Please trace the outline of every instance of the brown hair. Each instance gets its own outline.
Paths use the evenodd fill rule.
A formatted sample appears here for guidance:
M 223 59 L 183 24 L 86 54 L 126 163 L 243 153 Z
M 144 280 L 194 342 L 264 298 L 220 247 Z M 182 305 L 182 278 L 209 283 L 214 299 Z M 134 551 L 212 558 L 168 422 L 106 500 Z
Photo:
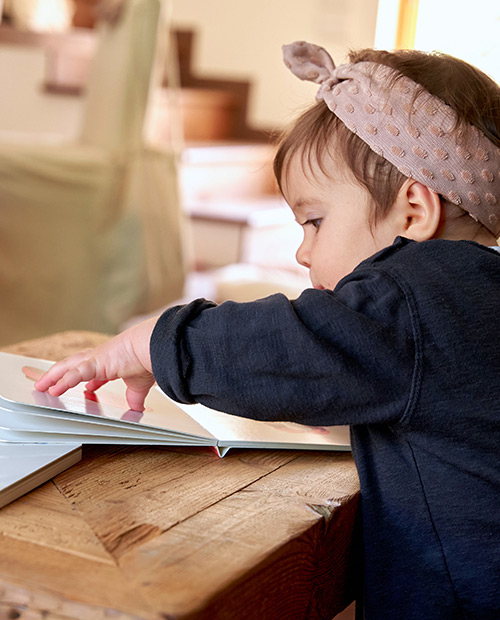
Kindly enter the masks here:
M 300 116 L 291 129 L 282 136 L 274 161 L 274 172 L 280 188 L 283 192 L 282 180 L 291 157 L 300 152 L 303 166 L 308 166 L 312 173 L 313 162 L 318 164 L 323 173 L 327 173 L 327 158 L 335 155 L 343 160 L 358 183 L 367 190 L 373 199 L 372 223 L 383 219 L 393 205 L 399 191 L 407 178 L 392 164 L 377 154 L 360 138 L 349 130 L 329 109 L 323 101 L 319 101 Z M 355 63 L 366 61 L 387 65 L 421 85 L 422 89 L 441 99 L 455 111 L 458 125 L 475 125 L 495 146 L 500 147 L 500 88 L 496 83 L 478 69 L 459 59 L 440 53 L 428 53 L 411 50 L 387 51 L 366 49 L 350 53 L 348 62 Z M 456 208 L 442 197 L 442 204 L 457 217 L 466 213 Z

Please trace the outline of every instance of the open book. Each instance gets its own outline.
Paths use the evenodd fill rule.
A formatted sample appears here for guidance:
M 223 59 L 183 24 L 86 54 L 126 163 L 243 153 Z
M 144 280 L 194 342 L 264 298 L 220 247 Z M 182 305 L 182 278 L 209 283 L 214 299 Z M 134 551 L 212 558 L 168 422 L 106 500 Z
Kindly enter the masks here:
M 49 361 L 4 353 L 0 353 L 0 443 L 88 443 L 183 446 L 212 446 L 222 457 L 231 447 L 324 450 L 350 450 L 348 427 L 309 427 L 287 422 L 265 422 L 252 420 L 215 411 L 200 404 L 186 405 L 175 403 L 158 388 L 152 389 L 147 398 L 144 412 L 130 411 L 125 399 L 125 384 L 121 381 L 112 381 L 93 393 L 86 392 L 83 384 L 71 389 L 59 398 L 34 390 L 34 382 L 52 365 Z

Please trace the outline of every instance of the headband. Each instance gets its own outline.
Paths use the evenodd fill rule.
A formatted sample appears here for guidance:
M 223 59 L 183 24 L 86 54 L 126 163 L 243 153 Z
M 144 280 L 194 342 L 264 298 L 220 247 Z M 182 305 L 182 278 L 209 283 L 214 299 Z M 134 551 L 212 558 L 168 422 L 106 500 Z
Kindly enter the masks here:
M 458 205 L 483 225 L 498 238 L 500 234 L 500 150 L 474 126 L 457 126 L 457 117 L 454 111 L 440 99 L 425 91 L 422 86 L 390 67 L 372 62 L 362 62 L 336 66 L 327 51 L 318 46 L 304 42 L 296 42 L 282 47 L 285 65 L 299 78 L 320 84 L 316 99 L 323 99 L 330 110 L 376 153 L 394 165 L 401 173 L 422 183 L 452 203 Z

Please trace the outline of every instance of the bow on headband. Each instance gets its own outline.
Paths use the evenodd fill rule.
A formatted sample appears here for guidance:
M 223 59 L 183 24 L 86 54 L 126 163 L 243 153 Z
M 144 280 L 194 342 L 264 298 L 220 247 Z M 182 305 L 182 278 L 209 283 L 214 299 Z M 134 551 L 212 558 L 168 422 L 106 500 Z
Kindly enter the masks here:
M 415 179 L 466 211 L 475 219 L 479 221 L 498 238 L 500 234 L 500 149 L 493 144 L 474 126 L 456 128 L 457 120 L 455 112 L 441 100 L 424 90 L 416 82 L 387 66 L 371 62 L 361 62 L 336 66 L 328 52 L 319 46 L 300 41 L 283 46 L 283 58 L 287 67 L 300 79 L 314 82 L 320 85 L 317 95 L 341 121 L 376 153 L 390 162 L 407 177 Z

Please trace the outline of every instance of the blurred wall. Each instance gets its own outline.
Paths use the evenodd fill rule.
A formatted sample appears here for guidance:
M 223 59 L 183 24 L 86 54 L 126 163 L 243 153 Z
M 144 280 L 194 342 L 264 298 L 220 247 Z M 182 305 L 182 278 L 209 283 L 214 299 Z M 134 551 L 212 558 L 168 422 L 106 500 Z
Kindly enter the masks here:
M 11 133 L 16 134 L 17 139 L 35 134 L 66 138 L 71 138 L 78 134 L 83 107 L 83 101 L 81 97 L 64 96 L 47 94 L 43 90 L 45 75 L 45 51 L 40 47 L 11 44 L 1 44 L 0 49 L 0 83 L 2 87 L 2 97 L 0 97 L 0 131 L 3 135 Z
M 250 80 L 252 84 L 249 118 L 250 124 L 260 128 L 278 128 L 295 116 L 298 107 L 310 104 L 316 90 L 314 85 L 301 83 L 283 66 L 281 58 L 281 45 L 296 40 L 305 40 L 322 45 L 329 50 L 338 65 L 343 62 L 349 49 L 374 46 L 378 0 L 174 0 L 173 18 L 175 27 L 195 30 L 197 34 L 194 61 L 194 70 L 207 76 L 214 75 Z
M 429 51 L 438 50 L 459 57 L 476 66 L 486 73 L 500 84 L 500 2 L 496 0 L 475 0 L 472 8 L 469 0 L 455 0 L 452 11 L 449 4 L 443 0 L 419 0 L 419 11 L 416 30 L 415 43 L 415 48 Z M 447 28 L 442 28 L 445 23 Z
M 279 129 L 295 116 L 298 109 L 311 103 L 316 89 L 314 85 L 298 81 L 283 65 L 281 57 L 281 44 L 301 39 L 325 46 L 339 65 L 343 61 L 349 49 L 374 45 L 378 0 L 229 0 L 173 0 L 173 27 L 196 30 L 193 70 L 204 77 L 216 77 L 248 80 L 252 83 L 249 113 L 249 124 L 258 129 Z M 3 95 L 0 99 L 0 132 L 49 133 L 68 139 L 78 134 L 83 106 L 81 97 L 45 94 L 42 89 L 45 75 L 45 53 L 42 48 L 3 44 L 0 47 L 0 79 Z

